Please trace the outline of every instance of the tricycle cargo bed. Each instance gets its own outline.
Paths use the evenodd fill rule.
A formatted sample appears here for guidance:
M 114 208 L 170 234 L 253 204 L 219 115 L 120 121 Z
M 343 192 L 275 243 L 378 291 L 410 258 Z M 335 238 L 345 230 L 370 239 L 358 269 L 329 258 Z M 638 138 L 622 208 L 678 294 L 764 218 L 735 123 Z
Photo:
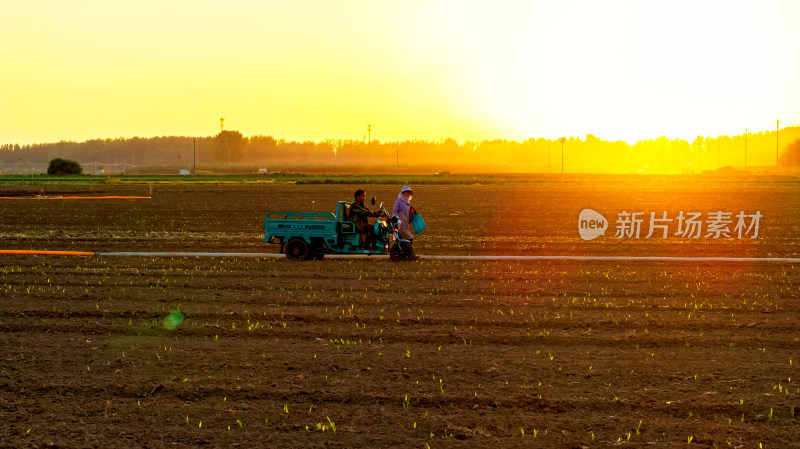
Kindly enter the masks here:
M 299 236 L 309 239 L 313 237 L 330 238 L 336 234 L 336 218 L 334 214 L 328 213 L 279 212 L 269 212 L 265 218 L 265 241 L 270 241 L 272 237 L 283 240 L 288 237 Z

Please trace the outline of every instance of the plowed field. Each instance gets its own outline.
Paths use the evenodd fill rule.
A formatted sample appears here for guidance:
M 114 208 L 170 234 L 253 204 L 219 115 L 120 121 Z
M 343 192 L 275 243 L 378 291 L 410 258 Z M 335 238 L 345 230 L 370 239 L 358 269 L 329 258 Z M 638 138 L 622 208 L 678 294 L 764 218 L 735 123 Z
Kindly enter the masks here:
M 280 258 L 65 257 L 0 255 L 0 446 L 5 447 L 656 447 L 800 447 L 800 267 L 778 262 L 507 261 L 425 260 L 424 254 L 661 255 L 761 257 L 798 257 L 800 185 L 794 181 L 595 177 L 494 186 L 417 186 L 414 202 L 430 227 L 414 241 L 423 259 L 403 264 L 374 258 L 293 262 Z M 329 211 L 359 186 L 260 184 L 173 184 L 146 185 L 0 186 L 2 196 L 49 195 L 147 195 L 148 200 L 0 200 L 0 248 L 99 251 L 276 251 L 262 244 L 261 227 L 266 210 Z M 763 213 L 758 239 L 676 237 L 644 239 L 614 239 L 614 220 L 621 211 L 666 212 L 673 218 L 681 211 Z M 612 222 L 605 236 L 587 242 L 578 238 L 577 215 L 584 208 L 596 209 Z M 392 204 L 398 188 L 367 186 L 368 195 Z

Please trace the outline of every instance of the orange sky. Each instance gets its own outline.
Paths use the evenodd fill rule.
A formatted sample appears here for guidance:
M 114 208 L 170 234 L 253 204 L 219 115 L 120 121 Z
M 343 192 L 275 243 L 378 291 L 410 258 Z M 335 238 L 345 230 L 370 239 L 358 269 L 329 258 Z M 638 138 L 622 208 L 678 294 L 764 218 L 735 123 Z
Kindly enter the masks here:
M 427 0 L 399 2 L 304 0 L 285 2 L 241 1 L 222 2 L 145 0 L 125 3 L 89 0 L 17 2 L 0 0 L 0 143 L 23 143 L 130 136 L 213 135 L 219 131 L 219 115 L 226 116 L 226 129 L 290 139 L 362 138 L 371 122 L 373 138 L 384 140 L 452 137 L 458 140 L 596 135 L 605 139 L 635 140 L 663 135 L 682 138 L 772 129 L 778 116 L 787 125 L 800 122 L 799 1 L 690 1 L 648 2 L 626 1 L 522 1 L 476 2 Z

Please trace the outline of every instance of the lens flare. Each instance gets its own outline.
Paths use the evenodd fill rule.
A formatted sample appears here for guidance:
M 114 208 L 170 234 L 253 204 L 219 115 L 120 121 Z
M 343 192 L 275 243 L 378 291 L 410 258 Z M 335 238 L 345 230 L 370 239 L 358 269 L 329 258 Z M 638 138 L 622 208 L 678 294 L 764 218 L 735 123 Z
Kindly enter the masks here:
M 174 310 L 169 312 L 171 313 L 162 320 L 162 326 L 168 330 L 172 330 L 182 323 L 183 319 L 182 313 L 178 310 Z

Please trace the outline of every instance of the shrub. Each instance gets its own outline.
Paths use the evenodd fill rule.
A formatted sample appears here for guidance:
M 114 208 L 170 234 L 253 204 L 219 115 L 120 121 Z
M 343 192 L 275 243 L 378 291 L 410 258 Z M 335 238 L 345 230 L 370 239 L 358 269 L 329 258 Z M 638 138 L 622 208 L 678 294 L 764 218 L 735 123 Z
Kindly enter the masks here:
M 80 164 L 76 161 L 58 158 L 56 158 L 50 161 L 47 172 L 48 175 L 76 175 L 82 173 L 82 168 Z

